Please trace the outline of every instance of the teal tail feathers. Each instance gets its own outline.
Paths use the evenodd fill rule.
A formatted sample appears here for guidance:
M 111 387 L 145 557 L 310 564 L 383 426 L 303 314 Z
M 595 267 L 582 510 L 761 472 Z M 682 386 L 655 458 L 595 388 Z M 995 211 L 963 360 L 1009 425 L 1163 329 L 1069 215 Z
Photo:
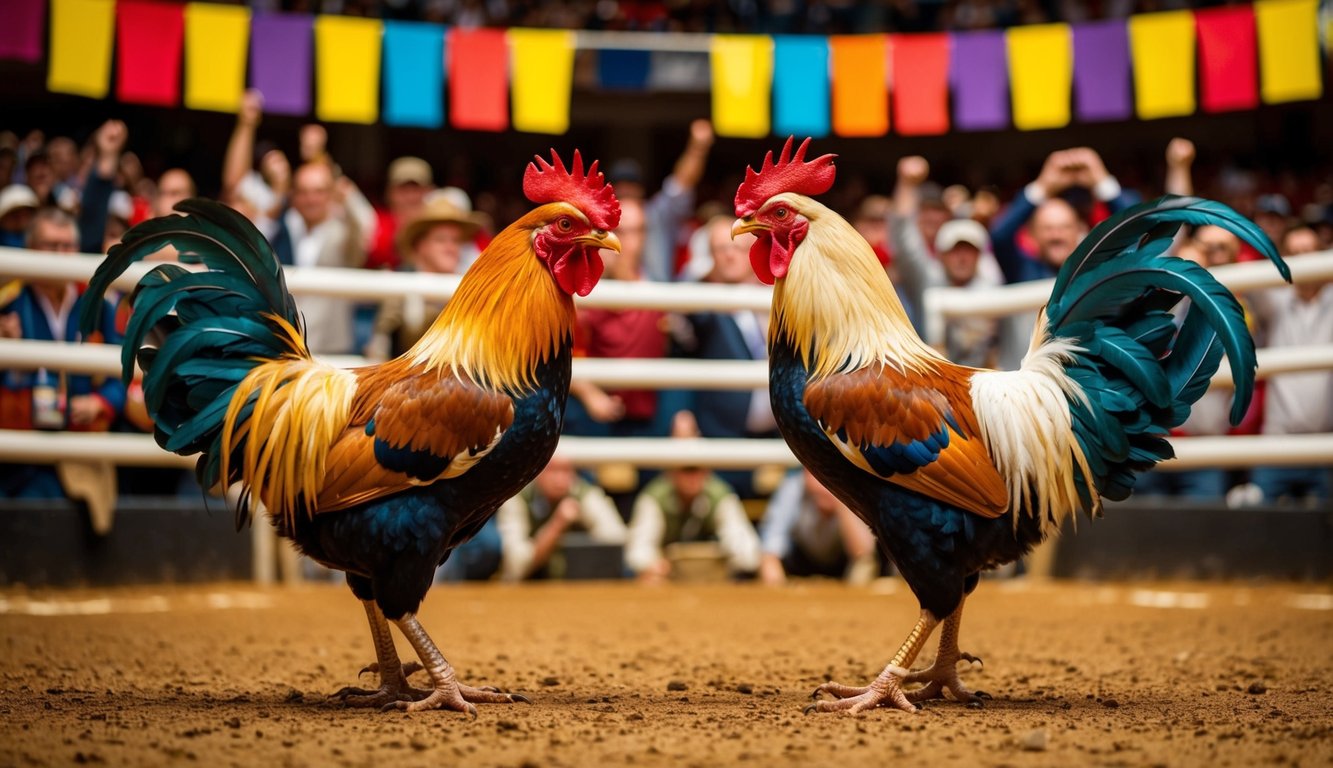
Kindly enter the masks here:
M 1087 403 L 1071 401 L 1074 429 L 1101 495 L 1123 500 L 1133 488 L 1135 475 L 1174 455 L 1165 435 L 1187 419 L 1192 405 L 1203 395 L 1224 354 L 1229 360 L 1235 386 L 1230 418 L 1234 424 L 1242 420 L 1253 394 L 1256 364 L 1254 345 L 1239 301 L 1202 266 L 1165 255 L 1181 225 L 1216 225 L 1231 231 L 1272 261 L 1286 280 L 1290 271 L 1259 227 L 1218 202 L 1196 198 L 1168 196 L 1124 210 L 1093 229 L 1059 271 L 1046 312 L 1049 335 L 1069 340 L 1081 349 L 1065 369 L 1087 394 Z M 1091 503 L 1090 489 L 1082 488 L 1085 503 Z M 1169 309 L 1189 299 L 1173 316 Z
M 183 455 L 204 454 L 197 469 L 201 480 L 209 488 L 219 479 L 221 426 L 233 393 L 246 374 L 262 362 L 285 357 L 309 357 L 301 334 L 302 320 L 285 284 L 281 266 L 264 236 L 242 215 L 220 204 L 199 198 L 180 202 L 175 208 L 188 216 L 172 215 L 146 221 L 128 230 L 120 244 L 112 248 L 89 283 L 89 291 L 100 298 L 131 264 L 170 246 L 176 249 L 183 264 L 202 264 L 208 269 L 194 272 L 174 263 L 164 263 L 146 274 L 131 297 L 132 311 L 122 350 L 122 377 L 129 382 L 136 359 L 143 370 L 144 403 L 155 425 L 155 439 L 164 449 Z M 100 319 L 95 312 L 84 311 L 79 320 L 85 332 L 95 329 Z

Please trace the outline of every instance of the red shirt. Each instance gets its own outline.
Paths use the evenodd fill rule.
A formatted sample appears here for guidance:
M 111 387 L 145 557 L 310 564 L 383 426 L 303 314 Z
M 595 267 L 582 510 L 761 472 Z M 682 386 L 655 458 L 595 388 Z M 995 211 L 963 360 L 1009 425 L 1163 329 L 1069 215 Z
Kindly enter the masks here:
M 587 357 L 610 358 L 663 358 L 666 351 L 666 337 L 662 327 L 663 311 L 633 309 L 625 310 L 583 309 L 578 312 L 579 342 Z M 654 418 L 658 394 L 653 390 L 621 390 L 608 393 L 620 396 L 624 406 L 626 419 L 647 420 Z

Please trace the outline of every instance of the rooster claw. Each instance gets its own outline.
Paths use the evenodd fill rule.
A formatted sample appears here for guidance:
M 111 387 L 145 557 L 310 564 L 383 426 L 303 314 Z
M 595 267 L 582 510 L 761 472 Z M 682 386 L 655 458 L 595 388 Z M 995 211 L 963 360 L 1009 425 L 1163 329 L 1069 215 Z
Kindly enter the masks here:
M 959 660 L 977 664 L 984 666 L 984 662 L 981 658 L 965 652 L 959 653 Z

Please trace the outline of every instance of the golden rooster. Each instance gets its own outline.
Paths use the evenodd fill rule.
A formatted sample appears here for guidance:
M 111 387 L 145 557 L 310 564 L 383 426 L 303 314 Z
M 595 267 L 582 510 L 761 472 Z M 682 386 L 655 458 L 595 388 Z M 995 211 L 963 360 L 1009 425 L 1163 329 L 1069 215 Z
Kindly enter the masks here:
M 453 298 L 418 343 L 396 360 L 355 370 L 336 369 L 311 358 L 303 337 L 302 322 L 270 246 L 242 216 L 216 203 L 191 199 L 176 206 L 183 213 L 149 221 L 132 229 L 98 269 L 89 290 L 100 297 L 130 263 L 171 244 L 186 263 L 204 263 L 206 272 L 164 263 L 144 277 L 133 298 L 133 311 L 124 346 L 123 373 L 129 378 L 136 358 L 144 371 L 145 400 L 160 446 L 183 455 L 202 454 L 196 469 L 205 487 L 239 488 L 238 528 L 258 501 L 280 532 L 316 561 L 342 571 L 369 618 L 381 683 L 377 690 L 344 689 L 339 694 L 350 705 L 419 710 L 443 708 L 476 713 L 474 704 L 526 701 L 519 695 L 463 685 L 415 616 L 439 564 L 541 470 L 557 446 L 570 379 L 574 294 L 587 295 L 604 271 L 598 249 L 618 249 L 619 204 L 594 161 L 586 172 L 577 150 L 568 170 L 556 153 L 552 164 L 539 157 L 526 168 L 522 189 L 537 207 L 498 234 L 462 279 Z M 429 690 L 413 689 L 394 648 L 389 621 L 408 639 L 433 683 Z M 86 313 L 82 324 L 92 328 L 98 319 Z

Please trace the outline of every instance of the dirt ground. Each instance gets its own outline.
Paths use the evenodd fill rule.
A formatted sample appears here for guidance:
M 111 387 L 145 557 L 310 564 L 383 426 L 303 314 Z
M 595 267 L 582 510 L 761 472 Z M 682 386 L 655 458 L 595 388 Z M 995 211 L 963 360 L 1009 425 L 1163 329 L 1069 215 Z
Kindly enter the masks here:
M 982 766 L 1333 765 L 1333 667 L 1333 594 L 1325 586 L 1105 585 L 986 582 L 969 603 L 961 647 L 986 659 L 963 678 L 996 697 L 981 711 L 937 701 L 915 715 L 883 709 L 858 716 L 801 714 L 813 687 L 828 678 L 861 685 L 875 675 L 905 635 L 916 614 L 915 602 L 901 583 L 884 581 L 864 590 L 818 583 L 773 590 L 751 585 L 644 588 L 626 585 L 436 587 L 421 617 L 465 681 L 524 693 L 532 705 L 483 706 L 476 721 L 455 713 L 384 714 L 346 708 L 328 697 L 373 657 L 363 612 L 345 588 L 321 585 L 265 589 L 235 584 L 80 592 L 0 592 L 0 765 L 232 765 L 633 766 L 966 764 Z

